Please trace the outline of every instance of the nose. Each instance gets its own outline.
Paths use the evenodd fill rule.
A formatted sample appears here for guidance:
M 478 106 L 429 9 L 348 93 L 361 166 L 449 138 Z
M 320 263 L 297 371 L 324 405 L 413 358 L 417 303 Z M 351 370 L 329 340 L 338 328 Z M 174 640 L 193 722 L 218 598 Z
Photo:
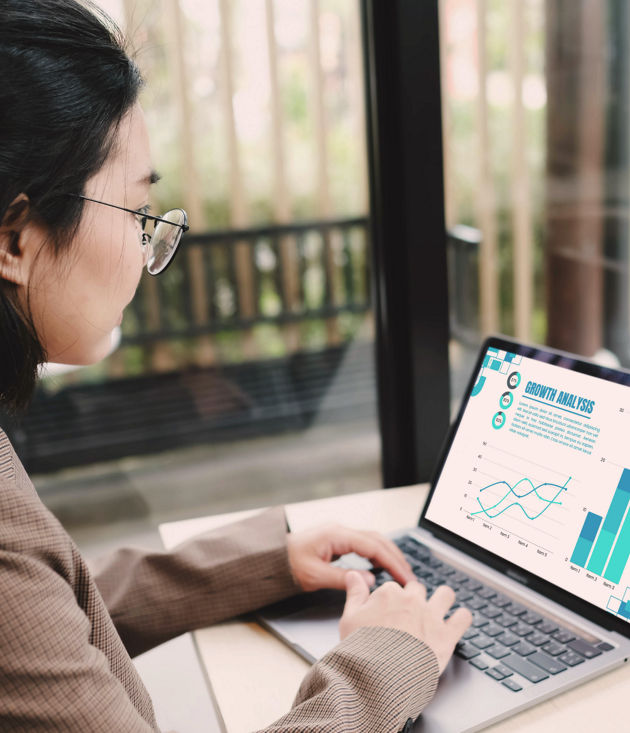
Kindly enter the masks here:
M 143 267 L 146 266 L 149 258 L 150 248 L 150 239 L 145 235 L 143 235 L 142 240 L 142 247 Z

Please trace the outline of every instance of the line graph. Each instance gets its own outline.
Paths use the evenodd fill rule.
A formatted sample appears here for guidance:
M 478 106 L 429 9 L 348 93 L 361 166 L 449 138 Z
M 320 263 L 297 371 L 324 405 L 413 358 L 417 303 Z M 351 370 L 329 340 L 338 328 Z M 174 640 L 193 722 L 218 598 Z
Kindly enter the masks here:
M 551 555 L 556 552 L 562 539 L 565 526 L 575 508 L 576 492 L 582 483 L 567 464 L 561 465 L 545 462 L 542 455 L 524 455 L 513 448 L 482 439 L 477 445 L 470 467 L 463 494 L 462 508 L 471 520 L 478 520 L 483 527 L 492 527 L 501 535 L 523 545 L 531 544 Z
M 562 505 L 562 501 L 557 501 L 558 497 L 566 490 L 571 478 L 567 479 L 563 485 L 550 482 L 544 482 L 537 485 L 529 478 L 523 477 L 513 485 L 504 480 L 495 481 L 479 489 L 479 494 L 496 486 L 504 485 L 509 489 L 498 501 L 491 506 L 484 506 L 480 498 L 475 498 L 481 509 L 470 514 L 473 516 L 482 514 L 493 520 L 513 507 L 518 507 L 529 520 L 533 521 L 539 517 L 554 504 Z M 532 495 L 533 493 L 543 506 L 538 510 L 528 512 L 520 501 Z M 558 490 L 550 500 L 539 493 L 539 489 L 550 486 Z M 530 484 L 531 489 L 521 494 L 516 491 L 517 487 L 524 483 Z M 510 495 L 514 495 L 518 501 L 511 501 Z M 492 515 L 491 512 L 501 506 L 499 510 Z

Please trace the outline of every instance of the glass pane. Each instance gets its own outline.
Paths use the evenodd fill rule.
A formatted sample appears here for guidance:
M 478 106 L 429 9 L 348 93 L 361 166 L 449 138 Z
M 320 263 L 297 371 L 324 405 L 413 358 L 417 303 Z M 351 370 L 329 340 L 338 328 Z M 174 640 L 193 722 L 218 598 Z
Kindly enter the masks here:
M 180 206 L 188 212 L 191 231 L 183 236 L 178 255 L 159 278 L 144 275 L 138 293 L 124 314 L 120 345 L 104 363 L 77 371 L 48 372 L 29 413 L 22 421 L 0 418 L 33 477 L 40 494 L 89 555 L 126 541 L 160 544 L 155 530 L 158 522 L 378 488 L 381 484 L 373 353 L 374 332 L 370 296 L 364 116 L 358 2 L 321 0 L 317 18 L 311 16 L 314 4 L 301 0 L 267 2 L 255 0 L 157 3 L 148 1 L 103 3 L 130 32 L 146 82 L 143 99 L 156 168 L 163 178 L 152 193 L 152 211 L 160 213 Z
M 441 0 L 441 11 L 447 223 L 451 234 L 449 246 L 453 340 L 454 393 L 461 395 L 476 343 L 487 333 L 499 331 L 523 340 L 547 344 L 613 364 L 630 365 L 630 321 L 628 200 L 630 191 L 630 172 L 628 168 L 629 119 L 627 9 L 625 2 L 566 3 L 555 0 L 524 0 L 508 3 L 487 0 Z

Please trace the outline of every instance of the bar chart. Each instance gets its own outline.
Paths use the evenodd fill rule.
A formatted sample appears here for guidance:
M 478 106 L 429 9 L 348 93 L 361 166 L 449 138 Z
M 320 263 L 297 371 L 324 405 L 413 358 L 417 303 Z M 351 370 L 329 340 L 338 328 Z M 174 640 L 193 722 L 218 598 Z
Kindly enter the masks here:
M 630 556 L 630 514 L 627 510 L 630 502 L 630 469 L 624 468 L 621 475 L 605 517 L 589 511 L 585 519 L 571 557 L 571 562 L 615 584 L 619 583 Z
M 625 591 L 622 598 L 617 597 L 612 595 L 610 596 L 606 606 L 607 610 L 617 614 L 630 621 L 630 587 L 626 587 Z

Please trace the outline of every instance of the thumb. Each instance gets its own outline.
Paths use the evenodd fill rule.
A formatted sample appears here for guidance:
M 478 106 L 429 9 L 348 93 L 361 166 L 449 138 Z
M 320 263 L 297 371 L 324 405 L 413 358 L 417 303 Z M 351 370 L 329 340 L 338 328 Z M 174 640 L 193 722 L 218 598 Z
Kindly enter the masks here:
M 362 605 L 369 597 L 369 588 L 365 580 L 359 572 L 352 570 L 345 573 L 346 594 L 346 602 L 344 612 L 354 609 Z

